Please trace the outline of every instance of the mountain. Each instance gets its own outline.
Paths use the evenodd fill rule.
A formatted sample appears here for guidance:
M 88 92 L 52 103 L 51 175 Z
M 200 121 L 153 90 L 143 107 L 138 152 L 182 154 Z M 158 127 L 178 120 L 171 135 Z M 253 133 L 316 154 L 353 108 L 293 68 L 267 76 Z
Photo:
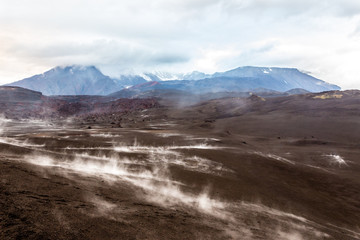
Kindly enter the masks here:
M 304 94 L 310 92 L 318 92 L 336 90 L 340 90 L 340 87 L 333 85 L 302 72 L 294 68 L 278 68 L 256 67 L 241 67 L 228 71 L 215 73 L 211 75 L 207 75 L 203 73 L 198 72 L 182 75 L 185 80 L 179 80 L 163 81 L 156 75 L 145 75 L 149 77 L 148 81 L 152 81 L 157 83 L 148 85 L 144 88 L 141 84 L 139 86 L 113 94 L 113 96 L 117 96 L 129 95 L 130 92 L 137 93 L 152 90 L 169 89 L 185 91 L 197 94 L 227 92 L 277 92 L 286 93 L 290 95 L 297 94 Z M 198 77 L 207 77 L 199 80 Z
M 317 92 L 333 90 L 339 90 L 340 87 L 325 82 L 295 68 L 280 68 L 258 67 L 244 66 L 224 72 L 219 72 L 212 74 L 207 74 L 196 71 L 186 74 L 172 74 L 160 72 L 148 73 L 142 74 L 142 77 L 148 81 L 155 81 L 160 82 L 163 88 L 179 88 L 183 90 L 186 88 L 200 88 L 198 89 L 192 89 L 192 91 L 203 92 L 203 90 L 212 92 L 225 91 L 252 91 L 255 89 L 265 89 L 284 92 L 294 89 L 302 89 L 309 92 Z M 183 80 L 199 80 L 197 82 L 177 82 Z M 158 88 L 161 86 L 155 86 Z
M 296 94 L 304 94 L 310 92 L 318 92 L 334 90 L 339 90 L 340 87 L 325 82 L 319 79 L 315 78 L 296 69 L 288 68 L 270 68 L 248 67 L 243 67 L 221 73 L 216 73 L 204 79 L 196 80 L 152 81 L 156 84 L 149 84 L 145 87 L 141 84 L 128 89 L 113 93 L 112 96 L 125 96 L 136 95 L 142 92 L 152 90 L 161 90 L 170 89 L 190 92 L 196 94 L 214 93 L 223 92 L 254 92 L 269 93 L 279 95 L 279 92 L 291 95 Z
M 254 85 L 262 85 L 257 87 L 267 88 L 278 91 L 287 91 L 292 89 L 299 88 L 304 89 L 311 92 L 317 92 L 333 90 L 340 90 L 340 87 L 326 82 L 311 76 L 294 68 L 279 68 L 257 67 L 245 66 L 247 67 L 241 67 L 228 71 L 220 73 L 216 73 L 212 75 L 212 78 L 224 78 L 233 79 L 246 78 L 250 78 L 254 80 L 254 82 L 247 85 L 247 87 L 254 87 Z
M 207 74 L 195 71 L 188 74 L 172 74 L 160 72 L 149 73 L 145 73 L 138 75 L 122 75 L 117 79 L 113 79 L 103 74 L 95 66 L 75 66 L 57 67 L 44 73 L 9 84 L 7 86 L 17 86 L 41 92 L 45 95 L 106 95 L 138 85 L 142 87 L 135 90 L 131 89 L 130 91 L 142 92 L 151 90 L 170 89 L 184 91 L 195 94 L 213 93 L 222 92 L 251 92 L 261 88 L 263 92 L 270 91 L 285 92 L 294 89 L 302 89 L 302 93 L 309 92 L 318 92 L 334 90 L 340 90 L 340 87 L 333 85 L 311 76 L 294 68 L 243 67 L 224 72 L 219 72 L 212 74 Z M 152 84 L 142 86 L 145 82 Z
M 210 74 L 206 74 L 198 71 L 194 71 L 190 73 L 187 73 L 183 74 L 184 73 L 173 74 L 165 72 L 156 71 L 152 73 L 145 73 L 140 76 L 142 77 L 148 81 L 164 81 L 183 80 L 198 80 L 208 78 L 212 76 Z
M 58 67 L 54 68 L 42 74 L 37 75 L 6 85 L 11 86 L 16 86 L 42 92 L 45 95 L 105 95 L 123 88 L 123 86 L 109 77 L 104 75 L 94 66 L 82 66 L 72 65 L 74 66 Z
M 115 82 L 120 86 L 122 86 L 122 88 L 127 88 L 136 85 L 148 82 L 150 80 L 145 79 L 145 77 L 141 75 L 121 75 L 118 79 L 114 79 Z M 150 81 L 152 81 L 151 78 Z

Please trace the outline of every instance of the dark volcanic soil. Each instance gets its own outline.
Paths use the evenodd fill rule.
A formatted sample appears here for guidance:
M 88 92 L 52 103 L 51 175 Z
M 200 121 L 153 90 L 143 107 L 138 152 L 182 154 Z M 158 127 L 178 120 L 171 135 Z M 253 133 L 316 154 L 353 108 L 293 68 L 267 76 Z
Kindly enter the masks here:
M 162 106 L 108 114 L 98 114 L 75 118 L 71 121 L 20 121 L 1 119 L 0 127 L 0 239 L 297 239 L 360 239 L 360 128 L 359 97 L 356 92 L 336 92 L 316 95 L 309 94 L 283 98 L 265 99 L 258 97 L 214 100 L 192 106 L 177 108 L 169 102 Z

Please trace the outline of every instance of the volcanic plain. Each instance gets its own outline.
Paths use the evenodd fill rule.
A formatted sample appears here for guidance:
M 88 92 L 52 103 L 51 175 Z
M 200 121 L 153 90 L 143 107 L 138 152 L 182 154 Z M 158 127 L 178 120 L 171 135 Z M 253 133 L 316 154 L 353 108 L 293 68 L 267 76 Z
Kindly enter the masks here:
M 151 98 L 117 99 L 112 97 L 80 96 L 47 97 L 39 93 L 18 88 L 4 87 L 0 107 L 2 115 L 0 122 L 0 239 L 228 239 L 360 239 L 360 91 L 336 91 L 285 96 L 262 97 L 255 95 L 190 101 L 188 96 L 184 97 L 175 95 Z

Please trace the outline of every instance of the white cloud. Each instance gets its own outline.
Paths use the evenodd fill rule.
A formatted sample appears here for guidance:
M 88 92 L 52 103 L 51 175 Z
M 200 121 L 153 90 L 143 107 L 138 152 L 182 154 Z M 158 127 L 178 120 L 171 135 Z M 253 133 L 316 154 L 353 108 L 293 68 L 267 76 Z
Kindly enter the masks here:
M 107 0 L 101 1 L 92 0 L 56 1 L 35 0 L 31 1 L 21 0 L 1 0 L 0 7 L 0 83 L 11 82 L 46 70 L 56 65 L 73 64 L 93 64 L 98 66 L 108 74 L 117 75 L 124 71 L 141 71 L 162 70 L 178 72 L 197 70 L 209 72 L 221 71 L 244 65 L 297 67 L 311 72 L 318 77 L 346 88 L 360 88 L 359 71 L 356 62 L 360 55 L 359 39 L 360 19 L 360 2 L 356 0 L 323 0 L 315 2 L 308 0 L 177 0 L 172 1 L 162 0 L 146 1 L 142 0 L 124 1 Z

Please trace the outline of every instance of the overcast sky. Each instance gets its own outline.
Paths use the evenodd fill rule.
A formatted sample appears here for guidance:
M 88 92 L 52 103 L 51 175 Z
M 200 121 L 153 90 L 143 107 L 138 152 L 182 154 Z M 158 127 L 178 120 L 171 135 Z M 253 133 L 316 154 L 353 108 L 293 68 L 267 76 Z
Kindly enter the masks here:
M 320 79 L 340 85 L 343 89 L 360 88 L 360 0 L 175 0 L 35 0 L 0 0 L 0 83 L 7 83 L 40 73 L 58 65 L 80 64 L 98 66 L 104 73 L 115 77 L 122 73 L 135 73 L 147 71 L 188 72 L 195 70 L 210 73 L 227 70 L 241 66 L 295 67 L 309 72 Z

